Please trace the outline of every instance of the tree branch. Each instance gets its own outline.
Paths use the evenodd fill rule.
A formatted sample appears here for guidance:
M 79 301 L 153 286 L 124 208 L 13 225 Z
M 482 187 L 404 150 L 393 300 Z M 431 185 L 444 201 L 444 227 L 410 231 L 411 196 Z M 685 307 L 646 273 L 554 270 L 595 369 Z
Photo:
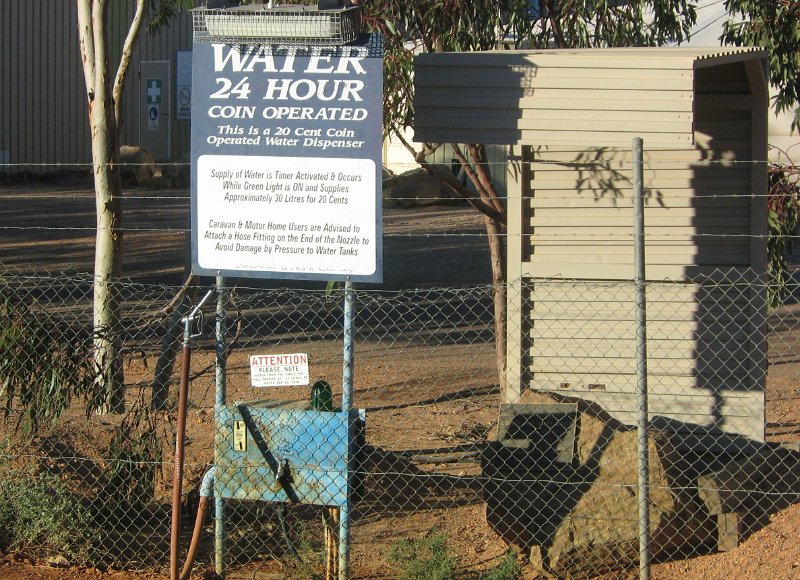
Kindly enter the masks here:
M 434 152 L 440 145 L 438 144 L 432 147 L 427 147 L 421 151 L 417 151 L 395 128 L 393 132 L 401 143 L 414 157 L 419 166 L 431 175 L 436 178 L 457 195 L 465 200 L 475 209 L 481 213 L 488 216 L 504 225 L 505 221 L 504 215 L 496 210 L 492 205 L 488 204 L 482 199 L 475 196 L 473 192 L 462 186 L 460 182 L 449 171 L 445 173 L 436 170 L 434 166 L 427 162 L 426 157 Z M 467 171 L 470 167 L 466 165 Z
M 144 19 L 146 0 L 137 0 L 135 13 L 128 30 L 128 33 L 124 42 L 119 64 L 117 70 L 112 94 L 114 105 L 115 128 L 118 133 L 122 124 L 122 98 L 133 49 L 138 39 Z
M 437 170 L 436 167 L 423 160 L 424 161 L 418 161 L 420 167 L 436 178 L 446 186 L 453 192 L 468 202 L 476 210 L 501 224 L 505 224 L 505 218 L 504 214 L 498 212 L 489 204 L 480 197 L 476 196 L 475 193 L 462 185 L 449 169 L 445 171 Z
M 95 59 L 94 38 L 92 26 L 92 3 L 88 0 L 76 0 L 78 21 L 78 29 L 80 49 L 85 82 L 88 100 L 93 102 L 95 93 L 94 89 L 95 77 Z
M 102 103 L 106 102 L 108 89 L 107 84 L 108 58 L 106 51 L 106 43 L 104 39 L 107 8 L 107 0 L 92 0 L 92 15 L 91 17 L 94 52 L 94 73 L 93 78 L 94 92 L 97 102 Z
M 489 197 L 487 193 L 485 192 L 483 184 L 478 178 L 468 160 L 461 149 L 459 145 L 455 143 L 450 143 L 456 157 L 460 163 L 467 176 L 475 186 L 483 200 L 488 201 Z
M 489 173 L 485 167 L 488 161 L 485 155 L 485 147 L 480 147 L 472 143 L 468 147 L 471 155 L 476 163 L 475 171 L 483 187 L 485 193 L 488 200 L 498 212 L 504 212 L 505 209 L 500 200 Z
M 417 151 L 404 137 L 395 127 L 392 131 L 404 147 L 410 152 L 412 156 L 418 163 L 422 163 L 427 157 L 435 152 L 439 148 L 440 144 L 426 144 L 421 151 Z
M 416 161 L 418 154 L 416 149 L 405 139 L 398 129 L 393 127 L 392 131 L 401 143 L 409 152 Z
M 477 208 L 482 213 L 496 221 L 504 227 L 506 223 L 505 209 L 497 200 L 498 196 L 494 187 L 489 179 L 489 185 L 491 193 L 487 190 L 472 168 L 458 144 L 453 143 L 451 146 L 462 167 L 470 180 L 476 188 L 481 198 L 480 202 L 482 207 L 473 206 Z M 464 188 L 465 192 L 470 190 Z
M 195 276 L 190 274 L 186 280 L 178 291 L 168 304 L 149 315 L 153 319 L 161 318 L 169 315 L 174 310 L 178 303 L 182 300 L 184 295 L 190 290 L 196 279 Z

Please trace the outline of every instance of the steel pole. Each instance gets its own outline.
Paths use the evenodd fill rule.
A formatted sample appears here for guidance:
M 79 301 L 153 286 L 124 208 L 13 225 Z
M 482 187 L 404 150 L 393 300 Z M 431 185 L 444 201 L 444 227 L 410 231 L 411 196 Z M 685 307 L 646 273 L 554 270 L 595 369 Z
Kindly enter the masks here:
M 637 448 L 639 543 L 639 575 L 641 580 L 649 580 L 651 555 L 650 550 L 649 474 L 648 437 L 648 403 L 646 313 L 645 261 L 644 216 L 643 175 L 643 142 L 641 138 L 634 138 L 632 145 L 633 152 L 634 220 L 635 300 L 636 306 L 636 364 L 637 386 Z
M 354 360 L 354 340 L 353 331 L 355 294 L 353 288 L 351 279 L 349 278 L 345 281 L 344 314 L 343 380 L 342 387 L 342 412 L 347 414 L 348 426 L 348 449 L 347 453 L 348 469 L 346 484 L 347 497 L 344 506 L 340 509 L 339 528 L 339 580 L 349 580 L 350 511 L 353 449 L 353 403 L 352 399 Z
M 342 412 L 350 412 L 353 406 L 352 399 L 353 377 L 354 352 L 353 329 L 354 307 L 354 298 L 355 294 L 352 286 L 352 282 L 349 277 L 345 283 L 344 308 L 344 327 L 343 332 L 344 336 L 343 361 L 343 373 Z
M 226 369 L 227 349 L 225 340 L 226 332 L 226 291 L 224 278 L 218 274 L 216 278 L 217 295 L 215 337 L 215 351 L 216 355 L 215 368 L 215 407 L 224 406 L 226 402 Z M 215 532 L 214 539 L 215 561 L 215 571 L 219 576 L 224 577 L 225 514 L 224 509 L 224 499 L 214 494 Z

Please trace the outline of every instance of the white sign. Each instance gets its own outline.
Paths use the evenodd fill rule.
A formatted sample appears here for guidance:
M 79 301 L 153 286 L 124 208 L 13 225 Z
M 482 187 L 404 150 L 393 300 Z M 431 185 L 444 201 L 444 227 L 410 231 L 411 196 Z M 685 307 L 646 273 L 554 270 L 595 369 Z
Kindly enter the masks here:
M 159 105 L 148 105 L 148 130 L 159 130 Z
M 176 55 L 176 119 L 191 119 L 191 81 L 192 55 L 191 51 L 178 51 Z
M 309 384 L 309 378 L 308 355 L 304 353 L 296 353 L 294 354 L 252 355 L 250 358 L 251 378 L 252 387 L 304 386 Z
M 201 199 L 197 206 L 197 257 L 199 266 L 208 270 L 236 270 L 296 273 L 308 272 L 367 276 L 376 272 L 375 163 L 370 159 L 202 155 L 197 161 L 197 181 Z M 250 139 L 255 148 L 266 138 L 263 134 L 237 139 Z
M 380 35 L 363 35 L 354 45 L 321 47 L 195 42 L 192 52 L 192 94 L 178 94 L 180 108 L 187 101 L 191 108 L 192 199 L 191 214 L 192 272 L 198 275 L 329 281 L 382 282 L 381 186 L 383 45 Z

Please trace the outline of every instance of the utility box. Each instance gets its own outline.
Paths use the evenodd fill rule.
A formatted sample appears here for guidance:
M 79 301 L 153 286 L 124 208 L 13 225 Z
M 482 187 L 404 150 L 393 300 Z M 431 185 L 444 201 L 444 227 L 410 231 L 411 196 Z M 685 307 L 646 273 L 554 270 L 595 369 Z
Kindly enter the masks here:
M 362 493 L 362 478 L 361 467 L 363 463 L 365 414 L 361 409 L 350 413 L 309 410 L 306 401 L 264 401 L 230 406 L 217 406 L 215 411 L 217 428 L 215 440 L 215 495 L 221 498 L 296 503 L 342 507 L 350 500 L 358 500 Z
M 629 426 L 636 423 L 636 347 L 631 140 L 638 136 L 644 140 L 644 168 L 650 424 L 682 433 L 684 442 L 711 437 L 724 446 L 764 440 L 764 397 L 766 377 L 767 219 L 767 54 L 758 49 L 622 48 L 604 49 L 422 54 L 415 60 L 416 141 L 503 144 L 511 146 L 508 168 L 508 389 L 505 402 L 518 402 L 526 389 L 597 403 L 613 418 Z

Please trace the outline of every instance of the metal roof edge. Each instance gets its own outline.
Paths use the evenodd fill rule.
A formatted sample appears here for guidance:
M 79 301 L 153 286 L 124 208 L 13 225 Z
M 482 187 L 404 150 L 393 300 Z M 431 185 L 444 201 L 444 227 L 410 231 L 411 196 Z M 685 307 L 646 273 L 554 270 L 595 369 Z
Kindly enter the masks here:
M 563 61 L 581 59 L 581 68 L 591 68 L 595 59 L 601 60 L 608 66 L 613 66 L 610 60 L 617 56 L 628 61 L 641 57 L 641 68 L 659 68 L 658 62 L 672 61 L 672 69 L 676 64 L 680 68 L 695 69 L 767 57 L 767 51 L 757 47 L 614 47 L 606 48 L 527 50 L 502 50 L 461 52 L 421 53 L 415 56 L 415 62 L 422 65 L 433 66 L 461 65 L 478 60 L 491 60 L 496 65 L 505 62 L 510 66 L 527 61 L 527 64 L 538 64 L 527 59 L 538 57 L 545 61 L 547 66 L 558 66 L 557 61 Z M 544 61 L 541 66 L 546 66 Z

